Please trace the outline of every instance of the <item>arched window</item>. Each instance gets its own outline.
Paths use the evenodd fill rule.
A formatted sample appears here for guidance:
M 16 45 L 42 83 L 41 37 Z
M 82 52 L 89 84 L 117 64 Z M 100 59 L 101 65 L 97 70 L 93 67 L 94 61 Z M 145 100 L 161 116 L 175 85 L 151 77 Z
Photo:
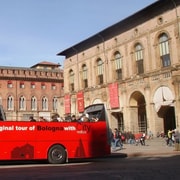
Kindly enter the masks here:
M 97 62 L 97 83 L 98 85 L 103 84 L 103 70 L 104 72 L 103 67 L 103 61 L 100 59 L 98 59 Z
M 57 111 L 58 107 L 58 101 L 57 97 L 54 97 L 53 100 L 52 105 L 53 103 L 53 111 Z
M 141 74 L 144 73 L 143 57 L 143 49 L 141 44 L 139 43 L 138 42 L 135 46 L 135 57 L 137 69 L 137 74 Z
M 26 108 L 26 101 L 24 96 L 21 96 L 19 99 L 19 109 L 21 110 L 25 110 Z
M 115 66 L 116 78 L 117 80 L 121 80 L 122 78 L 122 56 L 121 55 L 118 51 L 114 53 L 114 62 Z
M 32 96 L 31 101 L 31 110 L 37 110 L 37 100 L 35 96 Z
M 44 96 L 42 99 L 42 110 L 44 111 L 48 110 L 48 99 Z
M 167 34 L 163 33 L 159 36 L 159 43 L 160 57 L 162 62 L 162 66 L 165 67 L 169 66 L 171 65 L 170 56 L 169 47 L 169 43 Z
M 74 91 L 74 74 L 73 70 L 70 70 L 69 73 L 69 77 L 70 85 L 69 89 L 70 87 L 70 91 Z
M 13 110 L 14 108 L 13 109 L 14 105 L 14 100 L 12 96 L 10 96 L 12 95 L 8 96 L 7 101 L 7 109 L 9 110 Z
M 83 88 L 87 88 L 88 86 L 88 73 L 87 66 L 84 64 L 82 67 L 82 76 L 83 84 Z

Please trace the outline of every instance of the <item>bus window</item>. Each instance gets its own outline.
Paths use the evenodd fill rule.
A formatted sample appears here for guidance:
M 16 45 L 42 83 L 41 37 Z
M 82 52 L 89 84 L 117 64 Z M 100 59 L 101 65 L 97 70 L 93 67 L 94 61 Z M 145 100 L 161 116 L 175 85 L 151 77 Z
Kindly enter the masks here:
M 97 122 L 97 120 L 104 121 L 105 121 L 105 108 L 103 104 L 94 104 L 96 105 L 92 105 L 86 108 L 85 109 L 85 113 L 89 114 L 89 118 L 92 119 L 96 119 Z

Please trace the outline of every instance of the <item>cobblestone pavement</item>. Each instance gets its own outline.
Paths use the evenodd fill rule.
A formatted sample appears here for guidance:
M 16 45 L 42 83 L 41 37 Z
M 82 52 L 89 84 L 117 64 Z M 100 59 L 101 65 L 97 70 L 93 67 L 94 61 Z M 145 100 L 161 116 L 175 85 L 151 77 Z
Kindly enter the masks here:
M 174 145 L 171 147 L 167 146 L 166 143 L 165 139 L 161 138 L 154 138 L 150 140 L 146 140 L 145 145 L 146 146 L 142 146 L 141 144 L 136 145 L 134 144 L 125 144 L 123 145 L 123 149 L 121 149 L 118 147 L 115 148 L 117 149 L 112 149 L 112 154 L 116 153 L 120 153 L 125 154 L 129 157 L 142 156 L 151 156 L 149 155 L 157 156 L 155 155 L 162 156 L 167 156 L 180 155 L 180 144 L 178 149 L 176 145 Z

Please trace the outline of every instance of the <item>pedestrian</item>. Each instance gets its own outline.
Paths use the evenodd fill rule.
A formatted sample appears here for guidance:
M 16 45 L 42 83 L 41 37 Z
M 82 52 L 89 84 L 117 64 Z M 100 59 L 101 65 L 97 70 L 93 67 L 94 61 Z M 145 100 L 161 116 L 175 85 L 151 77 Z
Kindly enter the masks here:
M 153 139 L 153 134 L 151 130 L 150 130 L 148 134 L 148 139 Z
M 174 129 L 173 132 L 174 139 L 175 145 L 175 151 L 179 151 L 180 150 L 180 146 L 179 145 L 180 141 L 179 138 L 180 140 L 180 135 L 178 130 L 176 129 Z
M 174 131 L 174 135 L 175 143 L 179 144 L 180 143 L 179 139 L 180 137 L 179 136 L 179 132 L 176 128 Z
M 112 139 L 113 143 L 113 147 L 114 149 L 119 146 L 121 150 L 123 145 L 122 144 L 121 137 L 120 133 L 117 128 L 115 128 L 113 134 L 113 141 Z
M 140 139 L 140 141 L 141 145 L 145 146 L 145 137 L 146 137 L 145 133 L 143 133 Z
M 172 139 L 172 135 L 173 131 L 169 130 L 168 129 L 167 138 L 167 146 L 172 146 L 173 140 Z

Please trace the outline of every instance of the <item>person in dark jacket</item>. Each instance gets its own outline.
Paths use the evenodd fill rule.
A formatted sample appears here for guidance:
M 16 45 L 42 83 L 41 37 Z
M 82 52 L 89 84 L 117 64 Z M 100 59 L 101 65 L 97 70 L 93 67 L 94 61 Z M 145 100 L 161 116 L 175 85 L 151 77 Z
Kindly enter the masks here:
M 30 116 L 29 119 L 30 122 L 36 122 L 36 121 L 33 116 Z

